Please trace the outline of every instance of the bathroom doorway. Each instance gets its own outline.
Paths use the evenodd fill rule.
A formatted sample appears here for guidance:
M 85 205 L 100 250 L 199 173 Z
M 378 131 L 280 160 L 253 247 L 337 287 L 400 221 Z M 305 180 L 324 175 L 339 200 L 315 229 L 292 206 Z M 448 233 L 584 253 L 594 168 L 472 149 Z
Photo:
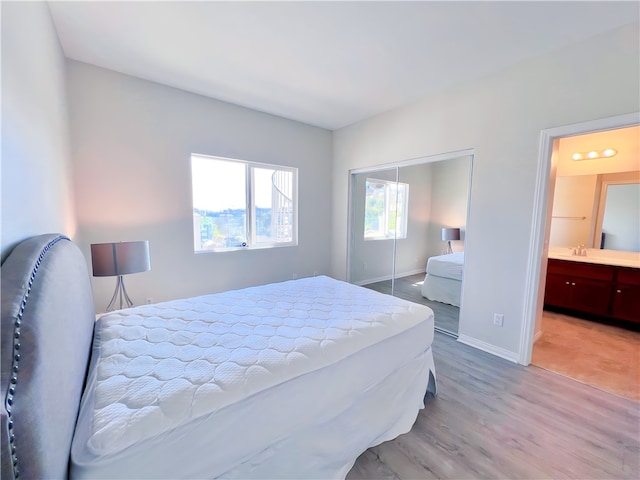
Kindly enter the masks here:
M 640 127 L 634 126 L 556 139 L 557 161 L 555 189 L 550 198 L 552 209 L 549 243 L 549 257 L 554 269 L 569 262 L 579 266 L 621 264 L 628 258 L 630 268 L 640 261 L 640 198 L 636 192 L 640 182 Z M 554 279 L 545 283 L 545 297 L 540 334 L 533 346 L 532 364 L 611 392 L 640 401 L 640 393 L 636 379 L 640 376 L 638 353 L 640 349 L 640 334 L 625 322 L 608 322 L 591 317 L 587 304 L 583 301 L 578 307 L 583 313 L 566 311 L 561 307 L 567 299 L 565 284 L 556 280 L 565 276 L 548 273 Z M 611 295 L 611 282 L 583 280 L 594 286 L 590 296 L 594 305 L 600 294 L 608 305 Z M 618 192 L 613 187 L 629 187 L 637 189 Z M 574 250 L 585 255 L 573 255 Z M 601 295 L 596 287 L 603 287 Z
M 639 125 L 640 115 L 635 113 L 546 130 L 541 133 L 541 147 L 539 159 L 536 195 L 536 211 L 534 217 L 533 243 L 530 252 L 528 273 L 531 287 L 528 293 L 525 322 L 521 338 L 521 354 L 518 362 L 526 366 L 531 363 L 535 341 L 540 339 L 544 333 L 545 328 L 553 333 L 560 332 L 567 324 L 573 334 L 565 333 L 567 337 L 584 335 L 573 328 L 582 320 L 556 313 L 549 314 L 544 311 L 544 297 L 546 285 L 547 263 L 549 255 L 552 222 L 553 218 L 554 198 L 558 176 L 558 169 L 560 149 L 560 140 L 564 138 L 577 138 L 583 135 L 617 130 Z M 578 217 L 557 219 L 561 222 L 583 222 L 582 217 L 588 215 L 560 215 L 556 213 L 557 217 Z M 610 347 L 599 350 L 621 350 L 627 347 L 614 345 L 615 334 L 609 338 Z M 596 382 L 587 378 L 590 376 L 594 377 L 594 371 L 585 372 L 585 377 L 576 379 L 585 383 Z M 596 234 L 592 233 L 592 246 L 597 244 Z M 561 327 L 550 325 L 555 321 L 564 322 Z M 600 325 L 590 323 L 591 330 Z M 585 163 L 577 168 L 587 168 Z M 565 374 L 574 378 L 576 374 Z M 551 326 L 545 327 L 544 322 Z M 625 335 L 627 341 L 630 335 Z

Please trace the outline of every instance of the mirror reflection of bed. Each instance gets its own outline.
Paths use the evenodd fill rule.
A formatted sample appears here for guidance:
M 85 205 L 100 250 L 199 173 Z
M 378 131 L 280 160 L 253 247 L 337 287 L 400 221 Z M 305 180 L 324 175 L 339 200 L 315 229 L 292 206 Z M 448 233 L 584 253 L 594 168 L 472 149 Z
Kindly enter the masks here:
M 403 299 L 429 306 L 434 312 L 435 328 L 441 332 L 457 336 L 459 319 L 461 280 L 464 258 L 464 252 L 451 253 L 430 257 L 427 263 L 427 273 L 420 273 L 394 278 L 393 295 Z M 391 279 L 372 283 L 363 286 L 383 293 L 392 294 L 392 282 Z M 449 277 L 458 277 L 458 280 Z M 430 270 L 436 272 L 431 274 Z
M 351 171 L 350 204 L 349 282 L 428 306 L 434 311 L 436 330 L 457 336 L 460 310 L 460 299 L 469 195 L 472 153 L 455 152 L 448 156 L 429 157 L 372 168 Z M 445 237 L 442 229 L 458 231 L 458 236 Z M 436 271 L 427 273 L 432 267 Z

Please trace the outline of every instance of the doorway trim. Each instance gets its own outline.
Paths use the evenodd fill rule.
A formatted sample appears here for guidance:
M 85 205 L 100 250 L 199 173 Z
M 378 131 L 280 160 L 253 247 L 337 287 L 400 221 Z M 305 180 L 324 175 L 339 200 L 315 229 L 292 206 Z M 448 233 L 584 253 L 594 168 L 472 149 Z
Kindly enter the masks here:
M 549 241 L 548 234 L 549 214 L 549 186 L 555 179 L 555 163 L 557 159 L 553 158 L 554 141 L 561 138 L 640 125 L 640 112 L 626 114 L 541 130 L 534 203 L 525 289 L 524 322 L 520 338 L 519 363 L 526 366 L 531 363 L 536 321 L 538 317 L 542 315 L 542 294 L 547 280 L 540 275 L 547 260 Z

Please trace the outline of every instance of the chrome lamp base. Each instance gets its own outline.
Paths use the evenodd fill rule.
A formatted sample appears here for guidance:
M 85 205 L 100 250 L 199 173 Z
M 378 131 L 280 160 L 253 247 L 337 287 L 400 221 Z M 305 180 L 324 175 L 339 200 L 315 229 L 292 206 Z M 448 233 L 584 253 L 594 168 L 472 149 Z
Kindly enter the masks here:
M 116 300 L 119 300 L 119 308 L 117 309 L 129 308 L 133 306 L 133 303 L 128 294 L 124 285 L 123 276 L 119 275 L 117 279 L 116 287 L 113 295 L 107 307 L 106 311 L 108 312 L 116 310 Z
M 451 245 L 451 240 L 447 241 L 447 246 L 444 251 L 443 254 L 449 254 L 453 253 L 453 251 Z

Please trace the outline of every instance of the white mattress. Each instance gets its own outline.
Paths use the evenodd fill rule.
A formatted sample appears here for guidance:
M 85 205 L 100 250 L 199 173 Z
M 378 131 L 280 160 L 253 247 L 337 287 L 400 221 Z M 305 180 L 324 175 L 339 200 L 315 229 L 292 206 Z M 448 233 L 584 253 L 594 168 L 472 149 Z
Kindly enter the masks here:
M 430 257 L 427 262 L 426 273 L 436 276 L 461 281 L 463 276 L 464 262 L 464 252 L 456 252 L 454 253 Z
M 299 477 L 344 476 L 360 451 L 409 430 L 421 405 L 431 370 L 435 374 L 430 346 L 433 339 L 433 312 L 426 307 L 325 277 L 316 277 L 118 311 L 97 321 L 92 363 L 72 448 L 72 476 L 78 478 L 142 478 L 282 476 Z M 328 439 L 343 439 L 338 445 L 324 445 Z M 335 430 L 339 424 L 352 429 L 348 432 Z M 389 415 L 379 414 L 388 405 Z

